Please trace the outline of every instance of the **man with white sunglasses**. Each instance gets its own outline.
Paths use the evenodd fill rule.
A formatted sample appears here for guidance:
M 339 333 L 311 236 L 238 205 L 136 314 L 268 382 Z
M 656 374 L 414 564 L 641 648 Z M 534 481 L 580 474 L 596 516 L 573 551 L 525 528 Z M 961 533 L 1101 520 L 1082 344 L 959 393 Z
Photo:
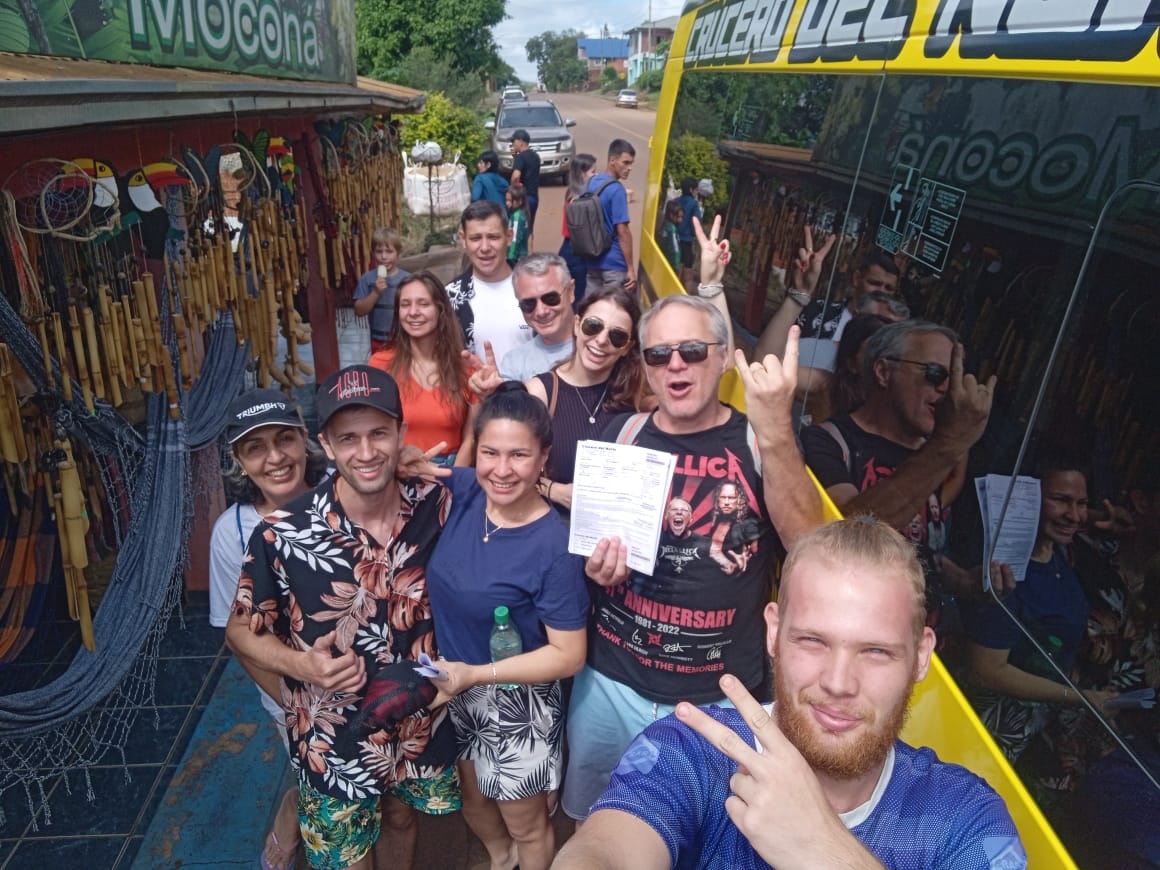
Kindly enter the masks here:
M 628 570 L 626 546 L 616 539 L 602 540 L 587 563 L 587 574 L 596 585 L 587 666 L 575 679 L 568 724 L 570 759 L 561 802 L 567 815 L 582 821 L 603 790 L 624 749 L 645 726 L 669 714 L 680 699 L 706 704 L 724 701 L 718 679 L 728 671 L 764 700 L 768 693 L 761 613 L 772 592 L 772 569 L 778 537 L 788 544 L 823 522 L 821 501 L 798 452 L 791 426 L 791 406 L 796 377 L 798 329 L 792 329 L 784 364 L 772 355 L 750 364 L 730 347 L 729 325 L 721 309 L 722 276 L 729 257 L 728 243 L 719 241 L 720 218 L 707 235 L 695 224 L 703 250 L 700 296 L 676 294 L 657 301 L 644 315 L 638 328 L 646 377 L 657 402 L 657 410 L 616 419 L 603 438 L 669 452 L 677 457 L 670 497 L 691 505 L 690 531 L 705 540 L 711 534 L 716 496 L 722 483 L 731 483 L 738 501 L 736 541 L 722 540 L 722 547 L 747 554 L 728 571 L 706 551 L 676 562 L 660 559 L 651 576 Z M 745 387 L 748 417 L 718 400 L 721 377 L 735 364 Z

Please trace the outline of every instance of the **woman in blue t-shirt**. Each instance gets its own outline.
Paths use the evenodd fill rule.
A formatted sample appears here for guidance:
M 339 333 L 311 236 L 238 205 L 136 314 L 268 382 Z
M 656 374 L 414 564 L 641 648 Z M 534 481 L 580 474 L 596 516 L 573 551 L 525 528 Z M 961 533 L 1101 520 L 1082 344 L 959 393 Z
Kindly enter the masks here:
M 1084 699 L 1059 676 L 1059 671 L 1070 675 L 1086 632 L 1089 609 L 1087 599 L 1069 558 L 1068 548 L 1087 522 L 1087 481 L 1084 472 L 1071 465 L 1057 463 L 1040 473 L 1041 505 L 1037 537 L 1024 581 L 1004 600 L 1005 609 L 994 602 L 981 608 L 972 622 L 968 647 L 968 668 L 972 699 L 981 717 L 1011 762 L 1016 760 L 1062 706 L 1081 707 Z M 1081 692 L 1098 709 L 1117 693 L 1087 689 Z M 1051 663 L 1028 640 L 1022 629 L 1030 631 L 1039 645 L 1053 654 Z
M 554 836 L 547 809 L 547 793 L 558 788 L 562 774 L 563 718 L 560 681 L 575 674 L 585 662 L 588 603 L 581 558 L 568 553 L 568 528 L 536 488 L 552 444 L 552 428 L 546 407 L 520 384 L 508 381 L 482 404 L 474 424 L 476 468 L 455 470 L 445 482 L 453 492 L 451 513 L 427 569 L 428 589 L 447 681 L 439 687 L 454 696 L 448 707 L 456 730 L 465 820 L 487 849 L 493 866 L 547 869 L 554 855 Z M 522 641 L 523 653 L 493 663 L 488 645 L 496 607 L 505 606 Z

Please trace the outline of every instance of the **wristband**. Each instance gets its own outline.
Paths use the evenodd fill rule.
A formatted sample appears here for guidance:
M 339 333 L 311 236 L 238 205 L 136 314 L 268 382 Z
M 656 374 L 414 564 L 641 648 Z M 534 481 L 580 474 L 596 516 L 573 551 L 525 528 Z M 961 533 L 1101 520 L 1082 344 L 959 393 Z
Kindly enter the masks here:
M 721 283 L 699 283 L 697 288 L 698 294 L 701 298 L 711 299 L 721 294 L 724 290 L 724 285 Z
M 804 308 L 812 301 L 812 297 L 810 293 L 804 291 L 788 289 L 786 295 L 800 306 Z

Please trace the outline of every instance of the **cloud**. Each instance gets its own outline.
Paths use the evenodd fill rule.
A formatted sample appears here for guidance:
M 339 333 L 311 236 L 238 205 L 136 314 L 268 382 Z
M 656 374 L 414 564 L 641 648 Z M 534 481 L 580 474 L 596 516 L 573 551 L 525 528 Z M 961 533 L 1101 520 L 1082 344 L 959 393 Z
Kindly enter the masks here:
M 543 32 L 575 29 L 593 37 L 599 35 L 606 25 L 611 36 L 623 36 L 628 29 L 639 25 L 647 19 L 649 6 L 647 1 L 628 5 L 621 0 L 587 0 L 578 7 L 552 0 L 507 0 L 506 5 L 508 17 L 493 29 L 495 41 L 500 47 L 501 57 L 515 69 L 521 81 L 535 81 L 536 68 L 527 60 L 525 45 L 529 39 Z M 657 19 L 679 14 L 684 0 L 652 0 L 652 16 Z

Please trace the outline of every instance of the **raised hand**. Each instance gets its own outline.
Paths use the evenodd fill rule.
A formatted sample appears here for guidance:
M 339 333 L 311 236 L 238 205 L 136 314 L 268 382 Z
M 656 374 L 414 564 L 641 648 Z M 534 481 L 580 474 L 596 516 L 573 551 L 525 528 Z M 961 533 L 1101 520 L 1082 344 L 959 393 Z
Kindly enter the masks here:
M 700 219 L 694 215 L 692 225 L 701 250 L 700 267 L 700 281 L 704 284 L 722 284 L 725 269 L 731 258 L 730 242 L 726 239 L 719 240 L 722 221 L 721 214 L 715 216 L 708 235 L 704 231 Z
M 484 345 L 485 360 L 469 378 L 469 388 L 481 399 L 485 399 L 489 396 L 502 384 L 504 380 L 500 374 L 491 343 L 485 340 Z M 472 355 L 472 359 L 479 363 L 478 358 Z
M 333 630 L 327 634 L 320 637 L 298 659 L 298 672 L 292 675 L 297 679 L 334 693 L 356 693 L 366 683 L 365 661 L 351 649 L 339 653 L 335 647 L 337 632 Z
M 407 445 L 400 451 L 396 471 L 396 477 L 401 480 L 406 480 L 417 477 L 429 482 L 433 482 L 438 478 L 449 477 L 452 469 L 435 464 L 433 458 L 447 451 L 447 442 L 441 441 L 426 451 L 423 451 L 415 445 Z
M 631 572 L 627 566 L 628 547 L 620 539 L 615 538 L 602 538 L 586 561 L 585 570 L 588 577 L 602 587 L 614 587 L 627 580 Z
M 837 238 L 837 234 L 830 234 L 819 249 L 815 250 L 811 229 L 808 225 L 804 227 L 804 246 L 799 250 L 795 268 L 789 269 L 789 283 L 793 289 L 805 291 L 812 295 L 815 291 L 819 282 L 823 263 Z
M 734 676 L 724 675 L 719 686 L 745 720 L 763 749 L 759 753 L 734 731 L 686 701 L 676 706 L 675 716 L 706 739 L 721 752 L 740 765 L 730 781 L 731 796 L 725 801 L 726 813 L 764 861 L 783 870 L 818 866 L 819 855 L 825 855 L 827 865 L 855 868 L 881 867 L 846 829 L 826 797 L 816 776 L 798 750 L 785 738 L 774 721 Z
M 991 411 L 997 378 L 994 374 L 984 384 L 980 384 L 974 375 L 964 372 L 964 350 L 961 343 L 956 343 L 952 353 L 949 384 L 945 400 L 939 403 L 937 423 L 933 439 L 937 439 L 952 447 L 959 454 L 964 453 L 979 440 L 985 429 Z
M 766 355 L 763 361 L 755 361 L 747 363 L 742 350 L 735 350 L 735 363 L 743 384 L 746 404 L 746 414 L 758 437 L 775 438 L 787 434 L 792 437 L 792 402 L 797 383 L 800 329 L 796 324 L 789 329 L 783 361 L 773 354 Z

